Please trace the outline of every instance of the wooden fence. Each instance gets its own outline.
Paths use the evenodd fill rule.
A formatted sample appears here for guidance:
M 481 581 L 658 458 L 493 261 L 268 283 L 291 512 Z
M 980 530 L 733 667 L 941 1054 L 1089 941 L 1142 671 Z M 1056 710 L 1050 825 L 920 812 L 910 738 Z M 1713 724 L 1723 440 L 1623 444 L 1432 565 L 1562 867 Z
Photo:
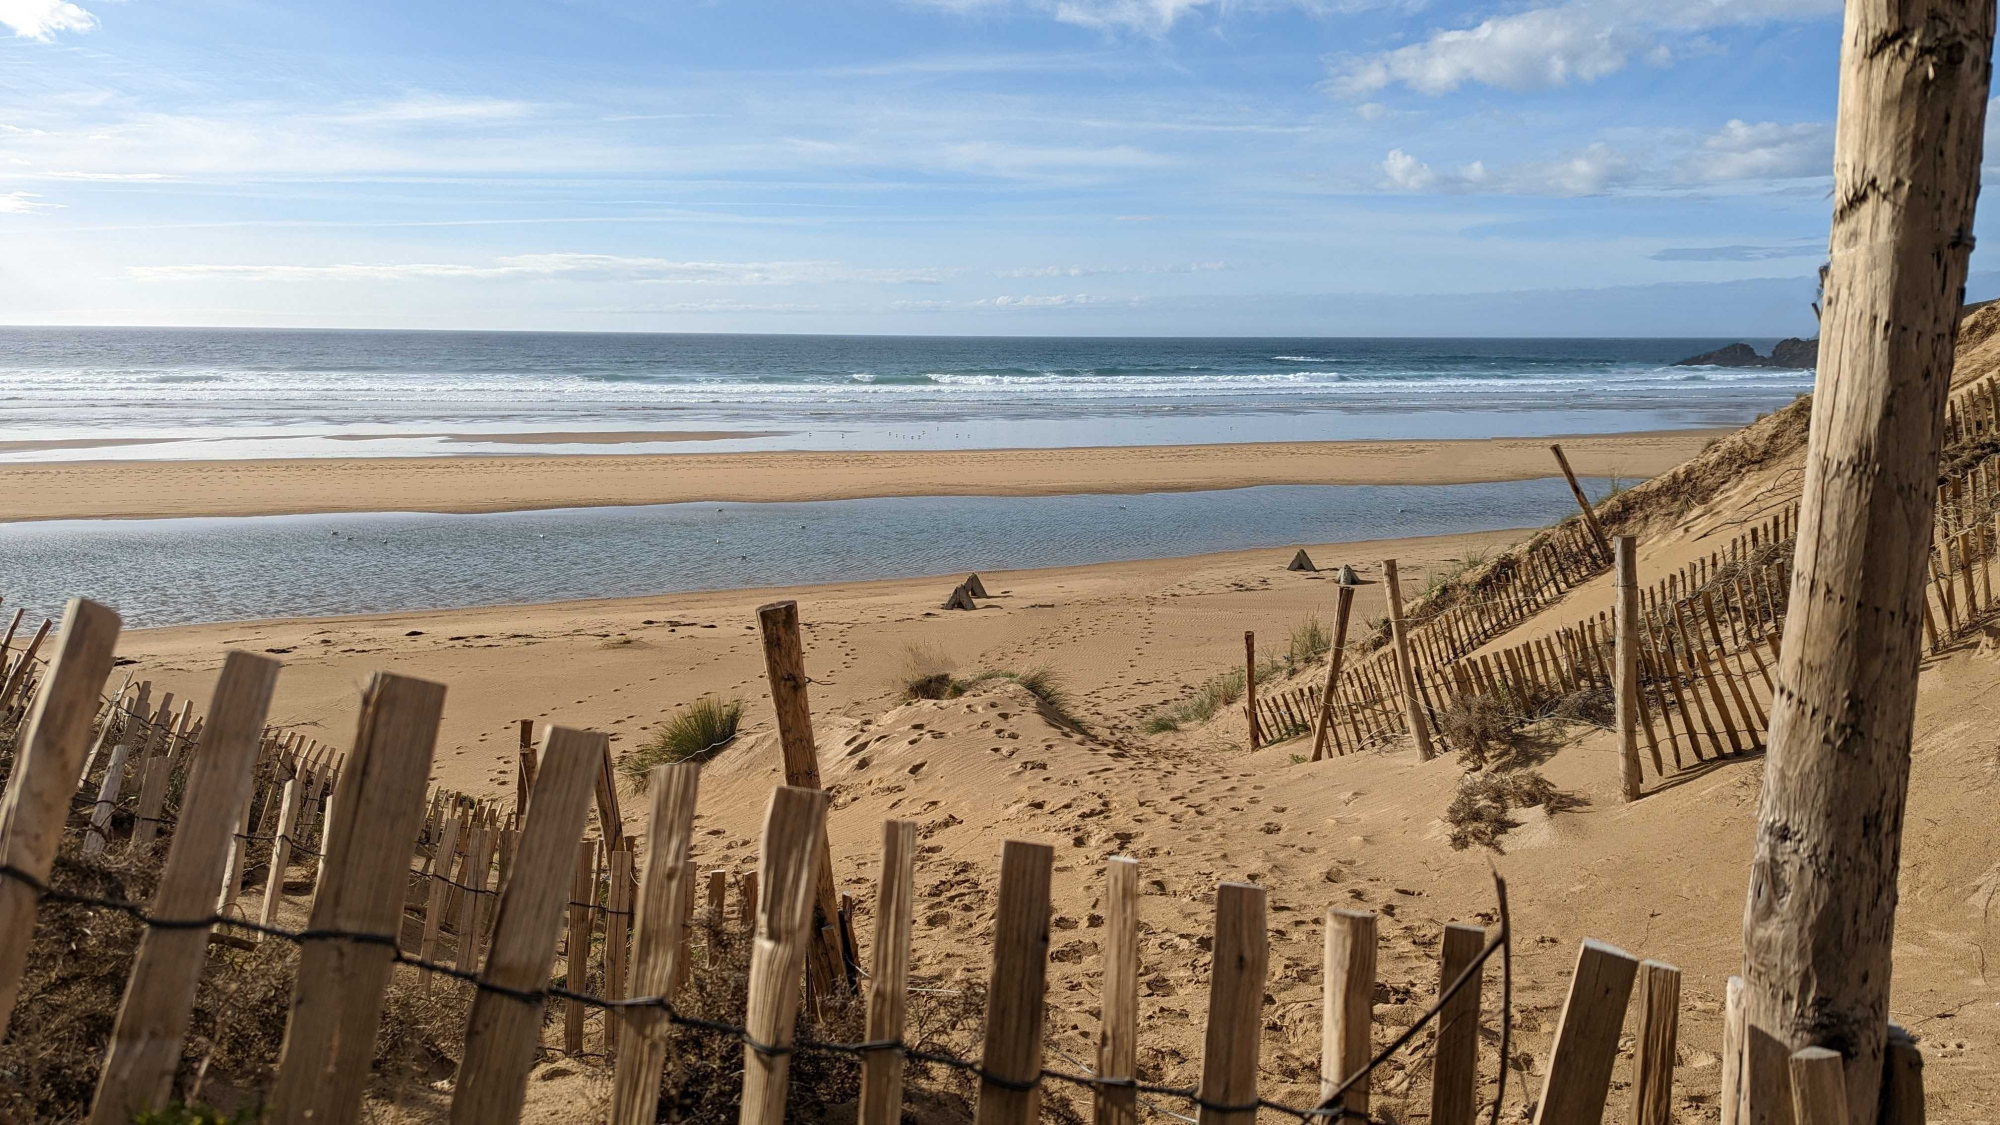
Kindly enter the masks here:
M 729 1037 L 743 1044 L 743 1121 L 782 1120 L 789 1058 L 800 1051 L 844 1052 L 860 1061 L 860 1120 L 887 1125 L 901 1117 L 901 1070 L 912 1056 L 963 1070 L 978 1082 L 978 1121 L 1032 1121 L 1042 1086 L 1064 1082 L 1089 1093 L 1099 1122 L 1131 1122 L 1140 1103 L 1179 1099 L 1207 1121 L 1251 1122 L 1261 1109 L 1308 1121 L 1367 1113 L 1370 1071 L 1434 1024 L 1433 1120 L 1471 1122 L 1486 1097 L 1480 1064 L 1501 1084 L 1508 1076 L 1477 1030 L 1488 959 L 1511 957 L 1503 886 L 1499 928 L 1446 927 L 1436 1002 L 1419 1022 L 1383 1047 L 1374 1039 L 1375 923 L 1371 914 L 1328 909 L 1321 1102 L 1287 1107 L 1260 1097 L 1257 1059 L 1268 942 L 1263 888 L 1230 882 L 1217 887 L 1205 1055 L 1198 1085 L 1181 1089 L 1142 1081 L 1136 1068 L 1138 863 L 1114 857 L 1106 869 L 1101 1051 L 1092 1072 L 1046 1068 L 1043 1030 L 1053 848 L 1012 840 L 1003 849 L 982 1055 L 977 1060 L 917 1051 L 904 1042 L 916 825 L 885 825 L 863 1043 L 823 1043 L 795 1034 L 828 803 L 818 789 L 779 787 L 768 808 L 755 880 L 737 883 L 738 909 L 725 915 L 726 878 L 714 871 L 705 879 L 710 933 L 741 927 L 750 947 L 748 1005 L 740 1021 L 693 1020 L 674 1007 L 693 967 L 689 928 L 698 892 L 691 840 L 699 773 L 691 763 L 654 770 L 643 852 L 600 840 L 578 848 L 608 746 L 604 735 L 549 726 L 540 737 L 525 811 L 426 788 L 444 692 L 437 684 L 380 674 L 368 686 L 353 746 L 342 760 L 263 729 L 277 661 L 231 652 L 217 685 L 202 741 L 179 754 L 180 800 L 150 836 L 138 816 L 97 826 L 74 799 L 82 761 L 96 744 L 138 736 L 141 708 L 96 706 L 117 624 L 108 610 L 75 602 L 35 709 L 20 729 L 0 808 L 0 950 L 0 1018 L 11 1018 L 29 931 L 42 900 L 127 912 L 146 924 L 98 1085 L 91 1121 L 110 1124 L 168 1099 L 208 943 L 298 942 L 302 959 L 270 1103 L 272 1121 L 354 1120 L 391 967 L 474 992 L 451 1110 L 454 1122 L 518 1120 L 548 999 L 562 1002 L 564 1050 L 585 1051 L 584 1012 L 603 1012 L 598 1045 L 613 1067 L 612 1123 L 652 1122 L 673 1028 Z M 1639 1120 L 1666 1122 L 1677 1021 L 1678 971 L 1585 942 L 1546 1070 L 1538 1121 L 1595 1121 L 1604 1107 L 1633 982 L 1640 979 L 1642 1041 L 1632 1076 L 1651 1106 Z M 165 853 L 159 893 L 147 904 L 51 891 L 49 867 L 62 841 L 97 838 L 109 847 Z M 282 894 L 283 848 L 317 859 L 306 929 L 277 926 L 269 904 L 255 922 L 227 902 L 240 884 L 245 839 L 274 824 L 267 893 Z

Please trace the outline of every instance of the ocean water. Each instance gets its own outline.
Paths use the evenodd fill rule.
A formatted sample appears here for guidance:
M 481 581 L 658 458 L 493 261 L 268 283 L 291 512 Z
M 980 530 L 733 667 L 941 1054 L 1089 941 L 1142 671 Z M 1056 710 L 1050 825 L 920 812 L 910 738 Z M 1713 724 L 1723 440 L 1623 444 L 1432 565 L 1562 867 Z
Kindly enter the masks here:
M 1670 367 L 1675 360 L 1729 343 L 1719 339 L 1191 339 L 875 337 L 363 331 L 0 328 L 0 460 L 342 456 L 497 453 L 1012 447 L 1375 438 L 1521 436 L 1739 424 L 1810 389 L 1811 372 Z M 561 436 L 579 431 L 704 434 L 702 440 L 580 444 Z
M 1552 479 L 1443 486 L 1268 486 L 1222 491 L 1111 496 L 883 498 L 801 503 L 685 504 L 463 515 L 392 513 L 0 524 L 0 578 L 9 606 L 52 617 L 67 597 L 81 595 L 115 606 L 131 627 L 228 620 L 346 614 L 590 598 L 1072 565 L 1268 547 L 1275 578 L 1298 545 L 1545 525 L 1575 510 L 1565 483 Z M 1321 568 L 1343 562 L 1338 550 L 1316 554 Z M 1585 487 L 1600 496 L 1609 482 L 1590 479 Z M 941 577 L 937 592 L 941 604 L 952 581 Z

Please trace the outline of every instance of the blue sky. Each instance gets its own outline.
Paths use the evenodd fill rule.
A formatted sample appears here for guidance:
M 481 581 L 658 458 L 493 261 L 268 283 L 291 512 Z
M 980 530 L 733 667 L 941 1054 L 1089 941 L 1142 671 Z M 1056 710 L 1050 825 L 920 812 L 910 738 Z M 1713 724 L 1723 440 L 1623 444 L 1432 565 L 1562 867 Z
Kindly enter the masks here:
M 987 334 L 1807 334 L 1828 216 L 1840 7 L 1832 0 L 1267 0 L 927 0 L 797 3 L 268 4 L 253 0 L 0 0 L 0 322 Z

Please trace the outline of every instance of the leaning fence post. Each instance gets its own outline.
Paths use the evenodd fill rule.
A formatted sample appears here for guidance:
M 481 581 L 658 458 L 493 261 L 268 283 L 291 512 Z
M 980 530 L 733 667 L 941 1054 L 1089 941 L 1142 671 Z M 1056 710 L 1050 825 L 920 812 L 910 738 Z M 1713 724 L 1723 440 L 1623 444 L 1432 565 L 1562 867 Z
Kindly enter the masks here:
M 1550 448 L 1567 483 L 1579 507 L 1598 559 L 1609 559 L 1612 552 L 1604 530 L 1592 506 L 1580 485 L 1560 445 L 1552 442 Z
M 1370 1031 L 1376 970 L 1377 946 L 1376 916 L 1372 913 L 1330 908 L 1326 914 L 1323 982 L 1321 1088 L 1323 1101 L 1352 1076 L 1365 1071 L 1371 1052 Z M 1366 1115 L 1370 1096 L 1370 1081 L 1364 1076 L 1344 1093 L 1340 1106 L 1350 1114 Z
M 186 786 L 187 796 L 150 911 L 155 918 L 178 921 L 211 917 L 216 886 L 228 858 L 232 832 L 251 796 L 253 759 L 281 663 L 275 660 L 238 651 L 228 653 L 208 710 L 204 751 L 194 758 Z M 91 1125 L 127 1125 L 139 1111 L 166 1107 L 207 951 L 209 928 L 148 928 L 141 936 L 91 1110 Z
M 46 880 L 57 849 L 102 687 L 110 674 L 121 619 L 111 609 L 83 599 L 73 599 L 65 609 L 60 645 L 49 671 L 48 688 L 40 693 L 18 741 L 14 771 L 0 801 L 0 864 L 15 874 L 0 876 L 0 1035 L 11 1020 L 29 950 L 40 894 L 35 885 Z
M 1537 1125 L 1594 1125 L 1601 1121 L 1621 1031 L 1638 962 L 1627 953 L 1595 940 L 1583 941 L 1562 1015 L 1557 1027 L 1535 1121 Z
M 1431 1122 L 1471 1123 L 1477 1102 L 1479 1031 L 1482 975 L 1453 996 L 1440 1013 L 1434 1056 Z M 1469 968 L 1485 947 L 1486 935 L 1483 927 L 1448 923 L 1444 928 L 1441 946 L 1439 987 L 1440 993 Z
M 1355 587 L 1343 584 L 1337 587 L 1335 636 L 1329 654 L 1329 666 L 1315 725 L 1315 738 L 1311 759 L 1316 762 L 1323 758 L 1325 744 L 1333 718 L 1333 707 L 1345 653 L 1347 634 Z
M 975 1125 L 1026 1125 L 1035 1118 L 1042 1065 L 1042 1044 L 1046 997 L 1046 973 L 1050 926 L 1050 895 L 1053 849 L 1046 845 L 1012 840 L 1004 842 L 992 957 Z
M 260 924 L 273 927 L 282 898 L 285 875 L 289 862 L 300 809 L 300 781 L 295 777 L 285 782 L 280 796 L 280 814 L 275 831 L 266 884 L 266 890 L 260 913 Z
M 1199 1088 L 1201 1125 L 1251 1125 L 1256 1121 L 1258 1093 L 1257 1074 L 1269 937 L 1265 922 L 1265 889 L 1246 883 L 1222 883 L 1218 888 L 1214 927 L 1208 1013 L 1205 1030 L 1203 1066 Z
M 548 726 L 532 798 L 534 813 L 524 826 L 509 885 L 500 897 L 491 949 L 480 972 L 480 988 L 472 1006 L 450 1114 L 453 1125 L 518 1122 L 545 1008 L 542 997 L 567 897 L 567 863 L 589 807 L 607 737 L 601 733 Z M 460 935 L 461 944 L 474 938 Z
M 443 685 L 378 672 L 363 695 L 361 716 L 333 820 L 322 835 L 324 877 L 316 890 L 309 928 L 370 935 L 371 941 L 333 939 L 304 942 L 272 1102 L 271 1120 L 282 1125 L 352 1125 L 358 1115 L 401 920 L 402 899 L 445 694 Z
M 1107 860 L 1101 958 L 1102 988 L 1097 1058 L 1097 1073 L 1105 1078 L 1136 1079 L 1139 961 L 1137 919 L 1139 888 L 1139 866 L 1137 860 L 1116 855 Z M 1136 1092 L 1129 1088 L 1099 1087 L 1095 1093 L 1094 1125 L 1136 1125 Z
M 751 949 L 745 1023 L 744 1068 L 740 1125 L 782 1125 L 789 1075 L 789 1055 L 781 1051 L 791 1045 L 799 1008 L 799 990 L 812 924 L 818 869 L 825 847 L 826 794 L 820 790 L 784 785 L 773 792 L 767 811 L 759 863 L 764 896 Z M 757 1046 L 781 1049 L 779 1053 L 760 1051 Z
M 776 715 L 787 786 L 822 789 L 810 710 L 797 605 L 795 601 L 781 601 L 758 608 L 769 685 Z M 840 946 L 836 899 L 829 845 L 822 831 L 810 947 L 806 971 L 809 1001 L 817 1002 L 833 995 L 837 987 L 850 992 L 854 988 L 846 953 Z
M 1417 683 L 1404 613 L 1397 563 L 1396 559 L 1385 559 L 1383 565 L 1398 678 L 1403 695 L 1408 725 L 1421 761 L 1431 760 L 1435 755 L 1432 739 L 1417 688 Z
M 1649 960 L 1640 963 L 1636 1020 L 1638 1032 L 1633 1067 L 1634 1078 L 1631 1120 L 1636 1125 L 1670 1125 L 1672 1118 L 1671 1100 L 1677 1045 L 1679 995 L 1681 983 L 1681 970 L 1661 962 Z
M 913 822 L 892 820 L 884 823 L 882 871 L 879 884 L 870 978 L 867 991 L 866 1040 L 874 1044 L 900 1040 L 903 1035 L 908 982 L 914 891 L 913 883 L 917 825 Z M 863 1056 L 859 1112 L 859 1125 L 896 1125 L 900 1121 L 905 1060 L 901 1050 L 876 1049 Z
M 691 761 L 655 767 L 646 783 L 652 798 L 645 858 L 640 876 L 631 967 L 632 995 L 669 1001 L 677 961 L 686 955 L 680 932 L 687 910 L 684 871 L 690 870 L 690 840 L 695 812 L 700 767 Z M 669 1029 L 666 1010 L 656 1007 L 627 1008 L 620 1038 L 609 1125 L 650 1125 L 655 1120 Z
M 104 775 L 81 848 L 83 855 L 100 854 L 106 850 L 111 821 L 122 789 L 127 765 L 134 746 L 130 743 L 122 742 L 114 747 Z

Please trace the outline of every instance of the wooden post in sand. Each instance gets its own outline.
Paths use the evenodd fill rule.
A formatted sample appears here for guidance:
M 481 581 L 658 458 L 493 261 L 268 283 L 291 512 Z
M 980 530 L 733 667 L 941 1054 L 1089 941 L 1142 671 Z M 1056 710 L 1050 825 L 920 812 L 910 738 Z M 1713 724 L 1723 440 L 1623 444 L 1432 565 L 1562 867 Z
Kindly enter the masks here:
M 1611 556 L 1611 549 L 1603 528 L 1599 522 L 1593 508 L 1570 466 L 1560 444 L 1552 443 L 1550 448 L 1579 507 L 1591 540 L 1594 544 L 1600 558 L 1608 560 Z
M 1315 731 L 1315 739 L 1311 759 L 1317 761 L 1322 759 L 1332 717 L 1333 706 L 1343 661 L 1354 590 L 1354 586 L 1340 585 L 1337 592 L 1335 633 L 1332 647 L 1329 652 L 1329 667 L 1325 687 L 1321 697 Z
M 1411 735 L 1421 761 L 1431 760 L 1435 754 L 1427 722 L 1417 690 L 1401 596 L 1396 559 L 1385 559 L 1383 563 L 1387 598 L 1398 674 Z
M 1263 725 L 1256 720 L 1256 633 L 1250 633 L 1247 628 L 1244 632 L 1244 717 L 1250 721 L 1250 749 L 1254 750 L 1263 739 L 1257 739 Z
M 1614 655 L 1615 718 L 1620 740 L 1619 768 L 1622 796 L 1628 803 L 1640 797 L 1642 782 L 1637 733 L 1639 696 L 1638 669 L 1638 586 L 1636 570 L 1636 537 L 1621 534 L 1615 542 L 1615 605 L 1616 625 Z
M 803 650 L 796 602 L 787 600 L 762 606 L 758 609 L 769 682 L 779 730 L 787 786 L 818 790 L 822 788 L 806 687 L 808 680 L 803 665 Z M 837 904 L 826 832 L 818 838 L 819 860 L 813 918 L 810 925 L 806 978 L 810 997 L 825 997 L 854 991 L 849 959 L 840 944 Z M 766 894 L 773 890 L 765 879 Z
M 1743 928 L 1746 1034 L 1774 1039 L 1781 1050 L 1750 1053 L 1746 1067 L 1779 1072 L 1744 1075 L 1752 1121 L 1785 1120 L 1787 1110 L 1754 1102 L 1763 1090 L 1789 1088 L 1783 1060 L 1799 1048 L 1825 1045 L 1845 1057 L 1848 1100 L 1860 1123 L 1873 1120 L 1883 1079 L 1899 852 L 1911 761 L 1927 550 L 1931 537 L 1935 481 L 1980 175 L 1996 14 L 1991 0 L 1848 0 L 1836 127 L 1834 208 L 1819 360 L 1789 605 L 1812 609 L 1787 615 Z

